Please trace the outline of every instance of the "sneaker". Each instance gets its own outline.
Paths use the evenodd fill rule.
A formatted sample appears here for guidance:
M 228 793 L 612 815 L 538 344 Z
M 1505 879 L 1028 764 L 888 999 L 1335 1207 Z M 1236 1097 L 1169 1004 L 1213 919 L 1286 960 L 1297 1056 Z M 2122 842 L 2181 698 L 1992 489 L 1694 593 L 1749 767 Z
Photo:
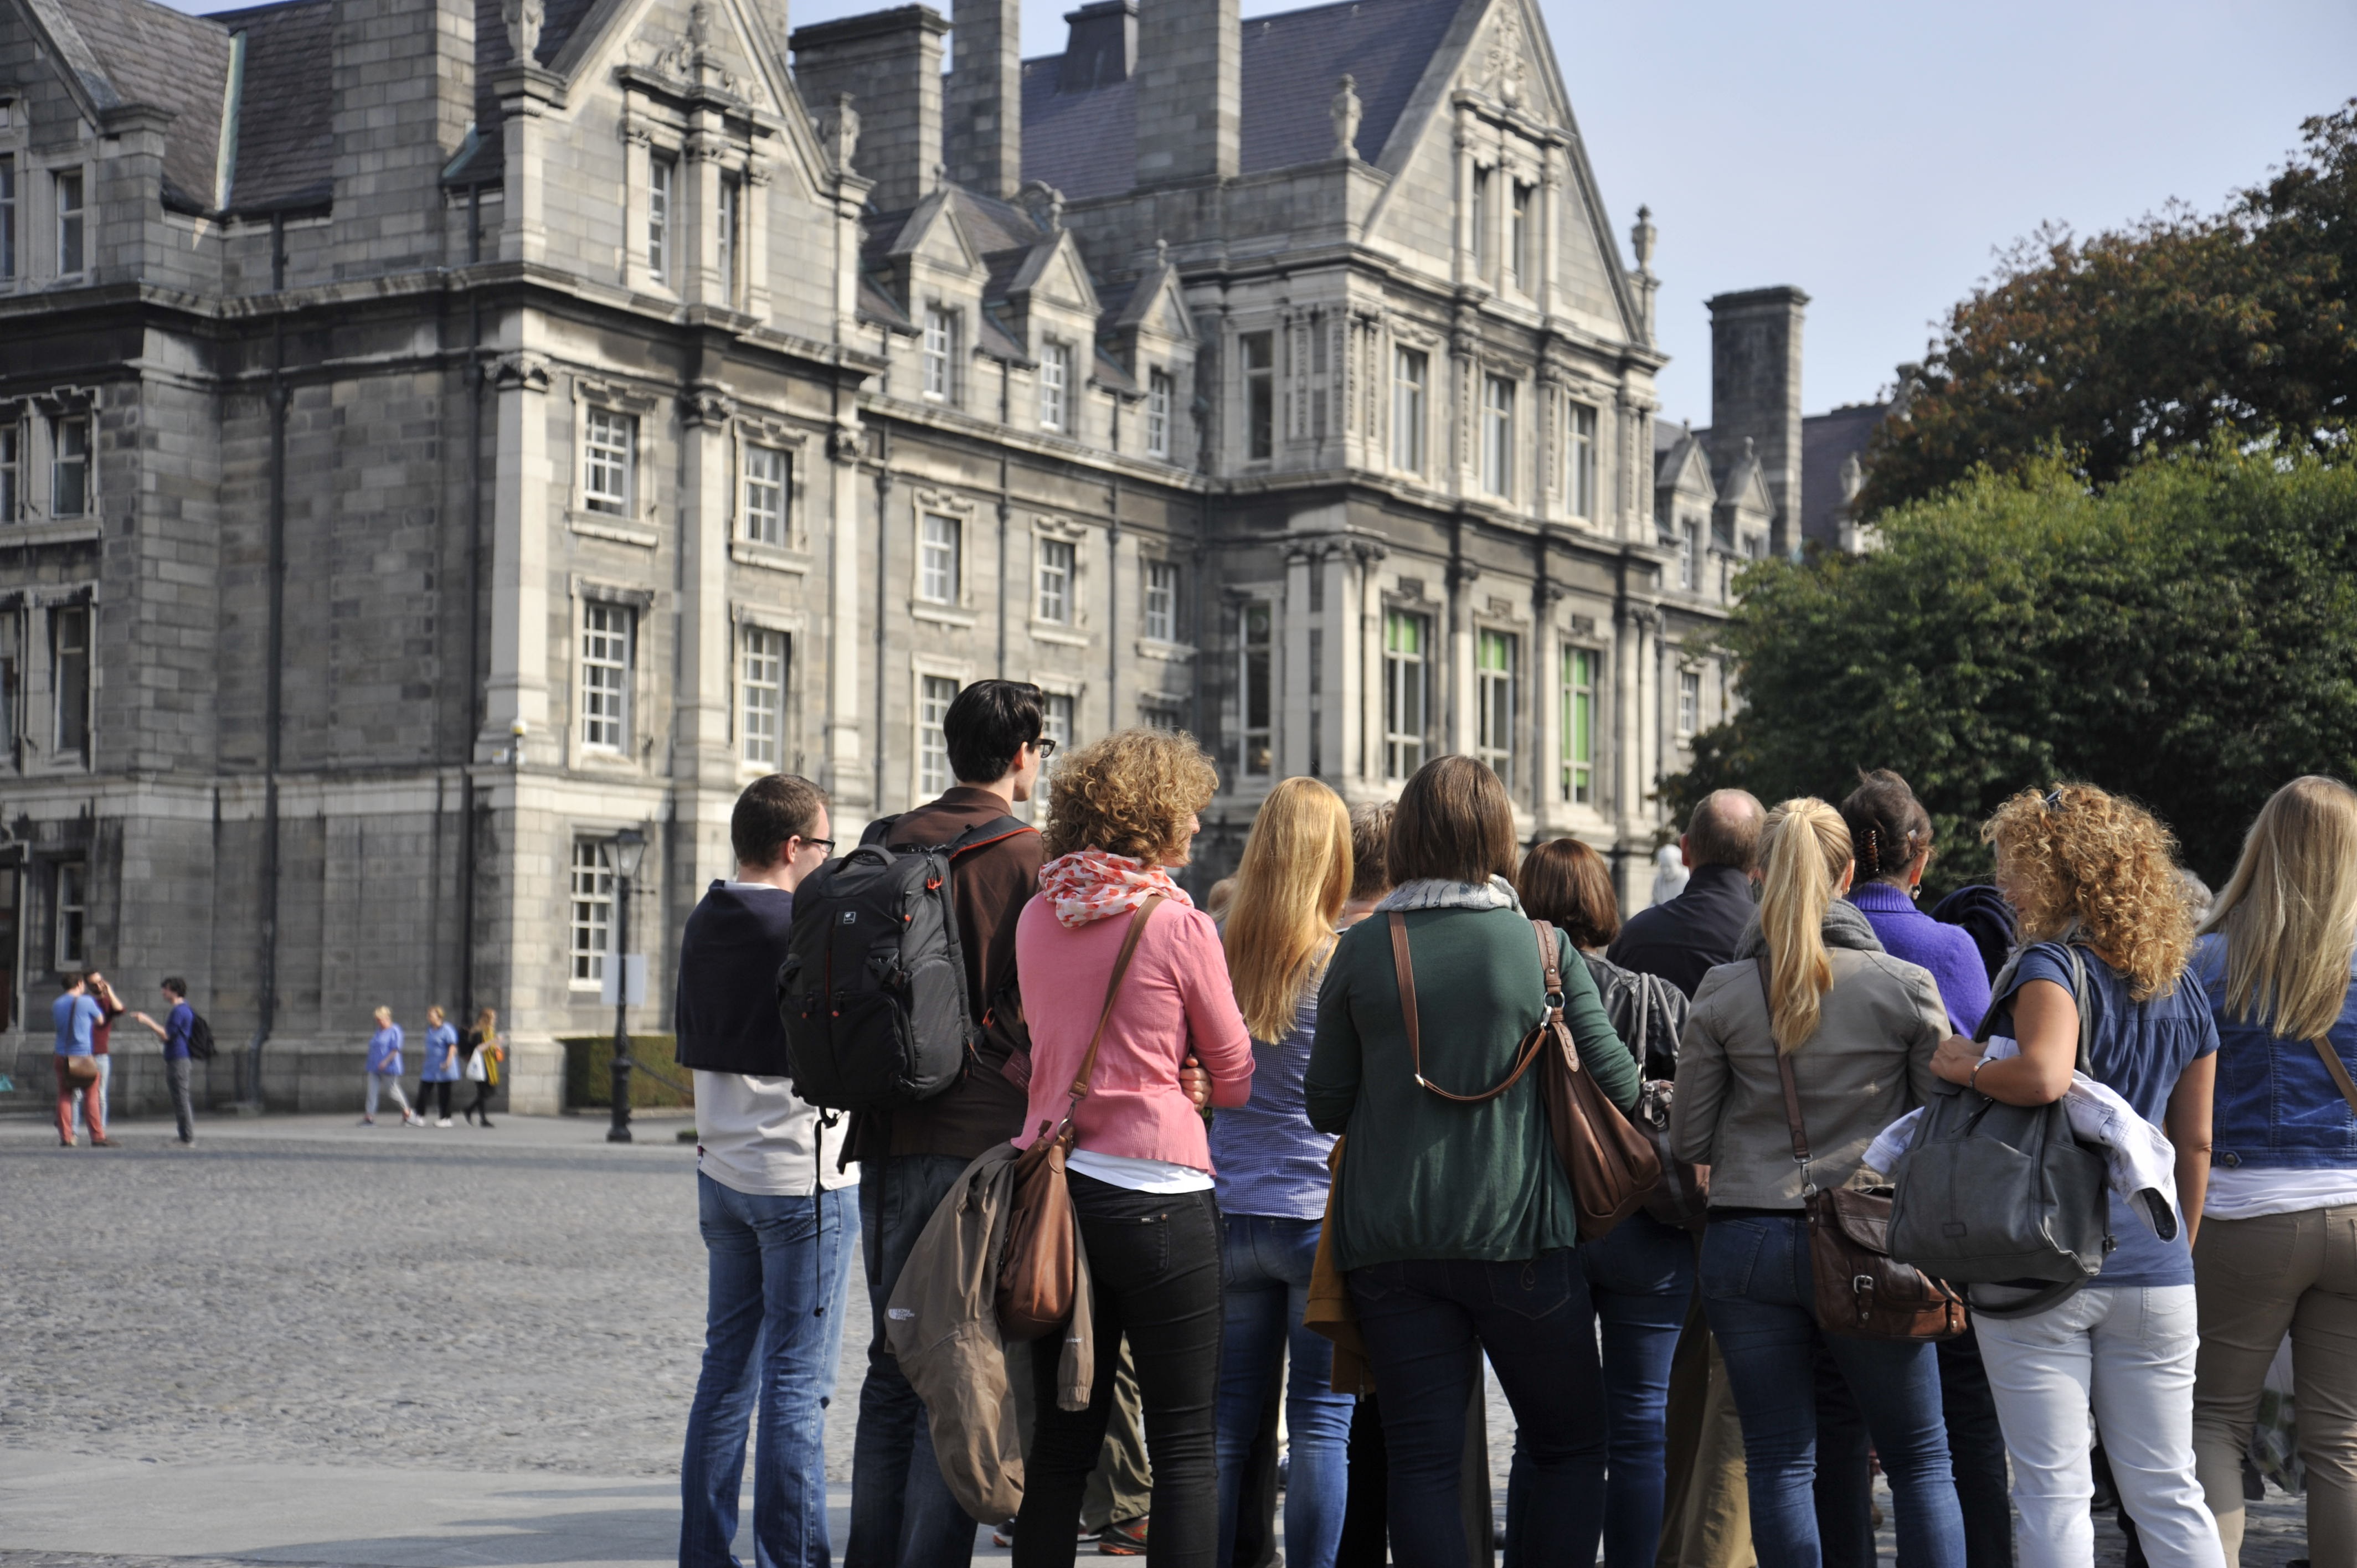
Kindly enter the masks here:
M 1106 1526 L 1099 1537 L 1099 1554 L 1110 1556 L 1145 1556 L 1147 1552 L 1147 1537 L 1150 1516 L 1141 1516 L 1134 1520 L 1115 1521 Z
M 438 1119 L 434 1125 L 439 1128 L 450 1128 L 453 1124 L 451 1119 L 447 1116 Z
M 358 1124 L 364 1126 L 371 1126 L 375 1124 L 375 1119 L 371 1116 L 363 1116 Z
M 996 1546 L 1002 1548 L 1009 1548 L 1014 1544 L 1016 1533 L 1016 1519 L 1010 1516 L 1001 1524 L 993 1529 L 993 1541 Z

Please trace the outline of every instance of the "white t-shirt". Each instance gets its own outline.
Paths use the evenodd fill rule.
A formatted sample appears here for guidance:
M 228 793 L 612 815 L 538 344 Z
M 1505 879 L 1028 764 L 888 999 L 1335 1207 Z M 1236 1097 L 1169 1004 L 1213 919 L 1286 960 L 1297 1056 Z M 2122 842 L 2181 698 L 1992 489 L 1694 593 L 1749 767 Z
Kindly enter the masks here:
M 860 1177 L 856 1163 L 841 1172 L 834 1169 L 848 1124 L 821 1132 L 817 1110 L 793 1094 L 789 1079 L 699 1070 L 694 1072 L 699 1170 L 737 1192 L 766 1196 L 810 1196 L 817 1186 L 830 1191 L 857 1184 Z
M 2237 1219 L 2323 1208 L 2357 1206 L 2357 1170 L 2335 1168 L 2212 1167 L 2202 1212 L 2205 1218 Z
M 1214 1182 L 1211 1173 L 1180 1164 L 1141 1157 L 1114 1155 L 1075 1148 L 1066 1157 L 1067 1169 L 1118 1187 L 1150 1193 L 1173 1194 L 1213 1189 Z

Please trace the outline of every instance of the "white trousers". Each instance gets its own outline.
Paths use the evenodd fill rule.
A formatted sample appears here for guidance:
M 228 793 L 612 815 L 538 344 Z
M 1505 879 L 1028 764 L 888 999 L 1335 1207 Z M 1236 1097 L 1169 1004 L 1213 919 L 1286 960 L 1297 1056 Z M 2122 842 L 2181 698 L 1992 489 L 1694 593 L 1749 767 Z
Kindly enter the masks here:
M 2094 1562 L 2089 1413 L 2093 1413 L 2117 1488 L 2153 1568 L 2225 1568 L 2217 1529 L 2194 1473 L 2192 1393 L 2199 1337 L 2195 1287 L 2094 1286 L 2042 1313 L 2014 1318 L 1975 1316 L 1977 1337 L 2013 1467 L 2013 1497 L 2020 1515 L 2019 1568 L 2087 1568 Z
M 400 1075 L 371 1072 L 366 1073 L 365 1115 L 373 1118 L 378 1108 L 381 1091 L 388 1094 L 405 1118 L 413 1113 L 405 1095 Z

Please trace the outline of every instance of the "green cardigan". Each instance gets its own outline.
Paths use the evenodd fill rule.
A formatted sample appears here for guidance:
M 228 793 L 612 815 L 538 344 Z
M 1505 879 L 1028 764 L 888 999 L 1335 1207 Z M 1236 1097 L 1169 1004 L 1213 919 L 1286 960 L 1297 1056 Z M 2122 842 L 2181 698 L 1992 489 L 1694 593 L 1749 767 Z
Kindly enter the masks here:
M 1577 1216 L 1569 1182 L 1551 1142 L 1534 1069 L 1501 1096 L 1477 1106 L 1446 1101 L 1415 1083 L 1401 1015 L 1387 914 L 1378 912 L 1342 934 L 1321 984 L 1315 1037 L 1305 1085 L 1308 1117 L 1319 1131 L 1349 1134 L 1332 1211 L 1337 1265 L 1345 1270 L 1405 1259 L 1520 1260 L 1577 1244 Z M 1426 1078 L 1455 1093 L 1475 1093 L 1497 1084 L 1511 1070 L 1519 1045 L 1544 1016 L 1544 972 L 1529 920 L 1508 909 L 1426 909 L 1405 914 Z M 1636 1104 L 1641 1079 L 1631 1055 L 1616 1036 L 1580 955 L 1556 932 L 1567 1022 L 1584 1067 L 1624 1112 Z

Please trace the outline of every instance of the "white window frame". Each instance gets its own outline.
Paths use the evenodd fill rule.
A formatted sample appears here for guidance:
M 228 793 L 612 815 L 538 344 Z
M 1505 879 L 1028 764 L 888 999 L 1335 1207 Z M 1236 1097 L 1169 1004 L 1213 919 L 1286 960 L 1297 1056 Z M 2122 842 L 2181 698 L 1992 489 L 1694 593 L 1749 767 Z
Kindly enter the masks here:
M 89 229 L 89 174 L 85 166 L 78 165 L 51 170 L 51 193 L 56 231 L 55 258 L 59 277 L 77 277 L 88 272 L 90 264 Z M 70 188 L 73 196 L 70 206 L 66 199 Z
M 739 622 L 737 642 L 739 760 L 745 765 L 778 772 L 785 765 L 788 720 L 788 687 L 791 673 L 792 635 L 786 629 L 756 622 Z
M 637 464 L 640 424 L 639 415 L 596 403 L 583 403 L 580 464 L 583 510 L 628 519 L 635 515 Z
M 1529 252 L 1533 230 L 1530 209 L 1535 196 L 1535 187 L 1518 179 L 1509 181 L 1509 231 L 1508 244 L 1512 283 L 1515 289 L 1526 295 L 1534 293 L 1532 286 L 1534 268 Z
M 1170 454 L 1170 429 L 1173 396 L 1173 380 L 1167 372 L 1157 370 L 1149 372 L 1146 413 L 1146 449 L 1149 456 L 1167 459 Z
M 1398 346 L 1394 347 L 1392 457 L 1394 468 L 1420 476 L 1426 471 L 1426 401 L 1430 380 L 1430 356 L 1425 349 Z
M 77 520 L 96 516 L 94 433 L 95 422 L 91 411 L 54 415 L 48 424 L 50 441 L 49 516 L 56 520 Z M 75 477 L 79 491 L 70 509 L 66 505 L 68 478 L 70 470 L 79 470 Z
M 1681 669 L 1678 674 L 1677 721 L 1676 733 L 1681 739 L 1691 738 L 1699 731 L 1701 716 L 1701 671 L 1694 669 Z
M 52 761 L 88 763 L 94 748 L 94 697 L 97 677 L 95 656 L 96 606 L 87 601 L 50 607 L 48 617 L 50 700 L 49 752 Z M 79 659 L 79 681 L 69 682 L 69 639 L 79 638 L 73 656 Z
M 1263 330 L 1239 334 L 1238 360 L 1242 380 L 1243 443 L 1245 462 L 1273 461 L 1276 441 L 1275 338 L 1274 331 Z
M 1513 632 L 1501 628 L 1480 627 L 1476 629 L 1476 720 L 1475 756 L 1511 785 L 1512 778 L 1520 639 Z M 1502 664 L 1493 667 L 1491 658 L 1493 650 L 1502 653 Z
M 1486 372 L 1483 379 L 1481 469 L 1482 489 L 1492 498 L 1511 501 L 1514 497 L 1515 431 L 1515 381 L 1509 376 Z
M 1039 420 L 1041 429 L 1060 434 L 1070 434 L 1072 407 L 1071 382 L 1073 360 L 1071 346 L 1050 339 L 1042 344 L 1038 369 Z
M 579 741 L 585 754 L 628 757 L 631 751 L 640 613 L 634 606 L 608 599 L 586 598 L 582 601 L 576 663 Z
M 964 556 L 963 516 L 929 509 L 920 509 L 918 525 L 918 596 L 922 602 L 952 607 L 962 602 Z
M 1596 517 L 1598 412 L 1594 406 L 1573 400 L 1566 400 L 1566 509 L 1572 516 L 1591 521 Z
M 1678 566 L 1680 589 L 1689 592 L 1698 592 L 1701 586 L 1702 553 L 1699 522 L 1686 518 L 1678 523 Z
M 1490 231 L 1490 213 L 1492 171 L 1486 166 L 1475 166 L 1469 202 L 1472 236 L 1471 251 L 1477 274 L 1486 280 L 1490 273 L 1493 258 L 1493 243 Z
M 654 152 L 650 154 L 645 261 L 649 279 L 661 285 L 673 285 L 673 265 L 675 251 L 675 211 L 680 160 L 675 154 Z
M 1048 689 L 1042 691 L 1042 736 L 1056 742 L 1059 756 L 1069 756 L 1077 746 L 1078 694 L 1071 692 Z
M 1034 618 L 1039 622 L 1061 628 L 1076 624 L 1080 566 L 1079 547 L 1077 541 L 1039 533 L 1035 537 L 1035 584 Z
M 1177 562 L 1149 559 L 1144 563 L 1143 602 L 1144 636 L 1152 642 L 1177 643 L 1180 566 Z
M 55 862 L 52 877 L 52 954 L 54 968 L 60 972 L 77 972 L 87 968 L 89 886 L 87 860 L 75 859 Z
M 794 456 L 785 448 L 748 440 L 741 445 L 741 536 L 750 542 L 781 548 L 790 545 L 793 536 L 791 524 Z
M 716 268 L 719 301 L 725 307 L 735 309 L 741 270 L 738 264 L 742 207 L 742 187 L 737 177 L 724 172 L 717 180 L 716 209 L 715 217 Z
M 1273 599 L 1251 598 L 1240 604 L 1237 639 L 1238 704 L 1238 776 L 1246 779 L 1272 779 L 1275 771 L 1276 670 L 1275 605 Z
M 954 405 L 958 317 L 954 311 L 936 303 L 925 308 L 920 345 L 921 394 L 927 400 Z
M 1565 804 L 1595 805 L 1597 703 L 1600 654 L 1591 647 L 1567 642 L 1561 646 L 1559 670 L 1559 721 L 1558 792 Z
M 568 989 L 576 992 L 601 990 L 605 962 L 612 951 L 614 905 L 616 887 L 611 838 L 576 834 L 568 867 Z
M 944 728 L 945 714 L 963 684 L 954 675 L 919 671 L 917 681 L 915 764 L 917 790 L 920 799 L 929 800 L 940 796 L 956 781 L 950 760 Z
M 1429 723 L 1431 616 L 1422 610 L 1386 606 L 1383 628 L 1384 779 L 1403 781 L 1424 765 Z M 1411 624 L 1416 628 L 1416 646 L 1412 650 L 1399 647 L 1395 631 Z M 1413 725 L 1402 722 L 1413 718 Z

